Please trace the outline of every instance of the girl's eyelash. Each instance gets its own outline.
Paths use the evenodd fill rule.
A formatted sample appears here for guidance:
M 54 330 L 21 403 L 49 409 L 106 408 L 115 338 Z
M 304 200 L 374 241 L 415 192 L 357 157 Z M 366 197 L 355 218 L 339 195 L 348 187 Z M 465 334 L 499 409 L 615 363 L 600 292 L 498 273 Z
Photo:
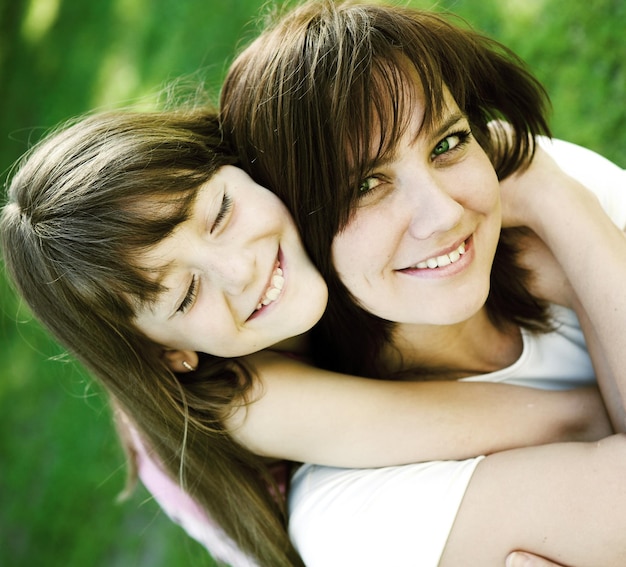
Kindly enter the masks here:
M 209 233 L 213 233 L 220 225 L 230 210 L 232 206 L 232 199 L 228 193 L 224 192 L 224 193 L 221 205 L 217 215 L 211 228 Z
M 194 302 L 197 294 L 198 284 L 198 280 L 194 274 L 190 285 L 184 298 L 176 311 L 180 313 L 185 313 Z M 232 198 L 225 192 L 223 196 L 221 205 L 209 233 L 213 233 L 219 227 L 230 210 L 232 206 Z
M 184 314 L 193 303 L 197 294 L 197 280 L 195 274 L 192 278 L 191 283 L 184 298 L 176 311 Z

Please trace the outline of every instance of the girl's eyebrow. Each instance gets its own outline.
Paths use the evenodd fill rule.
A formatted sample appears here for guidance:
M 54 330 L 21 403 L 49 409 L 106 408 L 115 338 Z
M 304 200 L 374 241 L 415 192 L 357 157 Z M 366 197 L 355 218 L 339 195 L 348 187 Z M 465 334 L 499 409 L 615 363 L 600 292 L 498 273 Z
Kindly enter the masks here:
M 167 317 L 171 317 L 169 302 L 167 299 L 167 295 L 172 292 L 172 288 L 164 285 L 163 282 L 172 271 L 173 265 L 174 263 L 171 261 L 157 269 L 158 275 L 152 282 L 158 287 L 158 291 L 157 291 L 138 303 L 140 309 L 146 308 L 156 315 L 162 310 L 167 312 Z M 174 313 L 177 305 L 175 300 L 174 301 Z

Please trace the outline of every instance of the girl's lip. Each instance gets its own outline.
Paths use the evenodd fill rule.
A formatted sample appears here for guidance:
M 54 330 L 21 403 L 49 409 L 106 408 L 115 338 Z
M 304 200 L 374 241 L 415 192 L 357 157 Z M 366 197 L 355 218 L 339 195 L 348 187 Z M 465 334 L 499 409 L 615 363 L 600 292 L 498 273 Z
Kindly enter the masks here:
M 247 320 L 252 320 L 271 307 L 279 301 L 284 287 L 284 258 L 280 246 L 275 260 L 274 265 L 263 291 L 258 300 L 255 308 Z M 264 300 L 268 291 L 273 289 L 278 289 L 279 291 L 278 296 L 265 305 L 263 303 Z M 275 286 L 273 279 L 277 276 L 282 277 L 282 283 L 279 288 Z

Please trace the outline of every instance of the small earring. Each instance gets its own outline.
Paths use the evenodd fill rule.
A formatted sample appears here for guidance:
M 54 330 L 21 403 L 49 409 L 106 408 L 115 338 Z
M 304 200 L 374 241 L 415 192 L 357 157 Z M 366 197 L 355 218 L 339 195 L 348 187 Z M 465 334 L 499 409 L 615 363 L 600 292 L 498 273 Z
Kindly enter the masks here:
M 190 365 L 187 361 L 183 360 L 182 362 L 182 366 L 187 370 L 191 372 L 195 371 L 195 368 Z

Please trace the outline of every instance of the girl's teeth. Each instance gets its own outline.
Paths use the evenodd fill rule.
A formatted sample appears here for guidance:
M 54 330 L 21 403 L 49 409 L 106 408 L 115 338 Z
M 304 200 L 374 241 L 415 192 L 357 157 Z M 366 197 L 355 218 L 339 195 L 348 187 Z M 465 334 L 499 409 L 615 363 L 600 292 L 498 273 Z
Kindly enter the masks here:
M 457 249 L 448 254 L 430 258 L 428 260 L 420 262 L 415 267 L 422 270 L 427 268 L 432 269 L 449 265 L 458 261 L 465 252 L 465 243 L 462 243 Z
M 281 268 L 277 266 L 274 271 L 272 277 L 270 287 L 266 291 L 263 298 L 256 308 L 258 310 L 267 305 L 278 298 L 282 290 L 284 285 L 284 281 L 283 272 Z

